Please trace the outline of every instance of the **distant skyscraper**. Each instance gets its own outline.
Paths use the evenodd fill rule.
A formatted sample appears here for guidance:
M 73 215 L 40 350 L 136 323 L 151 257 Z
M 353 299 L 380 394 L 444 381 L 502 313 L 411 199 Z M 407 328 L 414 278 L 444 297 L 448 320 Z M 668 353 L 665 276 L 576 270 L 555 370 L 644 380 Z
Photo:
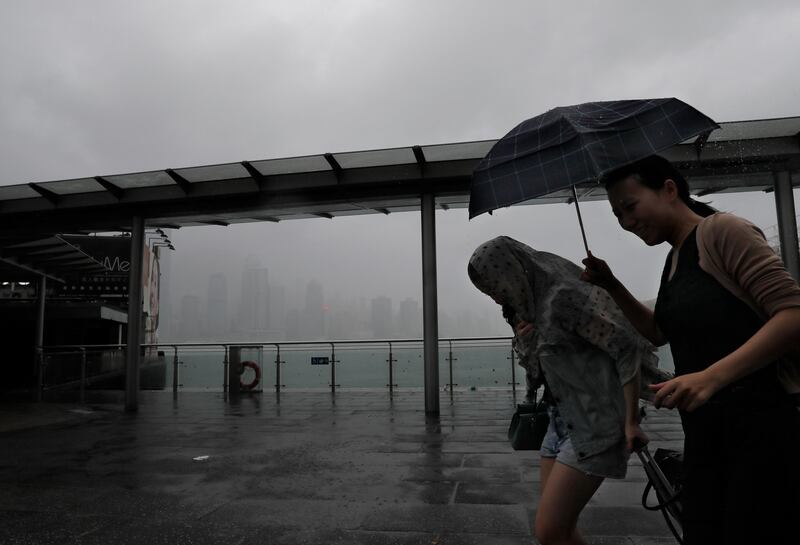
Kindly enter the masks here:
M 282 286 L 274 285 L 270 285 L 269 294 L 269 321 L 270 329 L 274 331 L 278 336 L 278 340 L 286 334 L 286 315 L 287 311 L 286 302 L 286 289 Z
M 392 334 L 392 304 L 390 298 L 383 296 L 375 297 L 371 302 L 371 318 L 373 334 L 373 338 L 384 339 L 390 338 Z
M 303 340 L 301 332 L 300 314 L 297 309 L 290 309 L 286 315 L 286 340 L 292 341 Z
M 418 338 L 422 336 L 422 313 L 419 304 L 416 300 L 410 298 L 406 298 L 399 304 L 397 320 L 397 324 L 398 334 L 407 338 Z
M 179 335 L 182 340 L 195 340 L 203 337 L 203 325 L 201 320 L 200 301 L 199 297 L 192 295 L 186 295 L 181 298 L 180 309 L 178 324 Z
M 300 325 L 301 330 L 306 337 L 310 340 L 321 339 L 325 337 L 325 314 L 326 310 L 322 285 L 317 282 L 312 280 L 306 285 L 306 302 L 303 314 L 303 321 Z
M 212 339 L 224 339 L 229 332 L 230 327 L 228 315 L 228 303 L 227 280 L 226 276 L 221 273 L 210 275 L 208 286 L 207 309 L 208 336 Z
M 246 259 L 245 268 L 242 274 L 242 294 L 240 310 L 239 329 L 254 340 L 260 335 L 264 335 L 269 328 L 269 291 L 268 272 L 266 268 L 261 267 L 257 259 L 250 256 Z

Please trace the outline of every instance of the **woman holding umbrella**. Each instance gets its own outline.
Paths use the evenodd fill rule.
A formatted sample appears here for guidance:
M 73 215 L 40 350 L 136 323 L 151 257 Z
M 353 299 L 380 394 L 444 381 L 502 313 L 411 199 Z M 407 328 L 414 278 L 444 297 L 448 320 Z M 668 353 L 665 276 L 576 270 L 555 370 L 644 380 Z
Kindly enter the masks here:
M 634 439 L 648 441 L 639 426 L 638 402 L 641 376 L 645 377 L 645 383 L 663 381 L 666 375 L 657 371 L 652 346 L 635 332 L 616 305 L 604 291 L 580 281 L 581 268 L 569 261 L 551 253 L 537 251 L 509 237 L 498 237 L 483 244 L 475 250 L 469 262 L 468 273 L 475 286 L 502 306 L 504 315 L 515 331 L 514 347 L 527 374 L 529 395 L 546 381 L 546 396 L 551 404 L 549 428 L 541 448 L 541 497 L 536 516 L 536 535 L 541 543 L 585 544 L 576 527 L 579 514 L 605 478 L 624 478 Z
M 686 482 L 682 493 L 684 538 L 686 544 L 797 543 L 797 515 L 800 510 L 800 472 L 796 455 L 800 449 L 800 417 L 785 384 L 780 383 L 778 360 L 796 346 L 800 333 L 800 289 L 754 225 L 731 214 L 718 213 L 690 198 L 686 180 L 666 159 L 652 156 L 612 172 L 604 179 L 612 209 L 622 228 L 635 234 L 651 247 L 666 242 L 673 246 L 665 265 L 655 311 L 639 303 L 614 276 L 605 262 L 590 255 L 584 262 L 583 280 L 606 289 L 642 336 L 658 346 L 670 342 L 677 378 L 652 386 L 655 406 L 679 409 L 684 427 Z

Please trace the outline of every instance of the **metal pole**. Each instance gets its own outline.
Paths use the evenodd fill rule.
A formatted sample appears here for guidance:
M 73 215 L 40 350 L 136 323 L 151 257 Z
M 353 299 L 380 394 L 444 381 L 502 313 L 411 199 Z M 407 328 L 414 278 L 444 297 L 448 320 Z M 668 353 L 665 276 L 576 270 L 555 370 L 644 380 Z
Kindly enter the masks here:
M 227 395 L 229 388 L 229 368 L 228 349 L 228 345 L 223 345 L 223 392 Z
M 279 393 L 281 388 L 281 371 L 280 367 L 281 363 L 280 356 L 280 345 L 276 344 L 277 351 L 275 363 L 276 365 L 276 381 L 275 385 L 276 393 Z
M 178 394 L 178 386 L 179 382 L 178 375 L 178 368 L 179 364 L 178 355 L 178 346 L 173 346 L 174 353 L 173 364 L 173 385 L 172 383 L 173 391 L 173 398 L 176 399 Z
M 800 254 L 798 248 L 797 226 L 791 178 L 791 174 L 788 170 L 774 173 L 774 189 L 782 259 L 788 271 L 796 281 L 800 281 Z
M 82 346 L 81 351 L 81 378 L 79 394 L 79 399 L 81 403 L 85 403 L 85 391 L 86 371 L 87 361 L 86 348 Z
M 515 354 L 512 346 L 510 360 L 511 360 L 512 386 L 512 394 L 515 395 L 516 393 L 516 383 L 515 358 Z
M 336 384 L 335 373 L 335 366 L 336 362 L 335 357 L 335 345 L 331 342 L 331 351 L 332 349 L 331 356 L 331 393 L 335 393 Z
M 393 343 L 389 342 L 389 357 L 388 361 L 389 365 L 389 385 L 388 383 L 390 394 L 393 392 L 393 385 L 394 387 L 393 378 L 393 359 L 392 344 Z
M 439 402 L 438 335 L 437 271 L 436 264 L 435 202 L 435 196 L 431 193 L 424 193 L 421 198 L 422 263 L 423 287 L 423 319 L 424 341 L 424 374 L 425 408 L 426 415 L 433 416 L 438 416 L 440 411 Z
M 449 347 L 448 359 L 449 365 L 449 388 L 452 397 L 453 391 L 453 358 L 452 345 L 452 341 L 448 341 Z
M 241 346 L 230 346 L 227 352 L 228 365 L 227 376 L 227 391 L 229 398 L 233 398 L 238 399 L 241 394 L 240 381 L 240 375 L 242 374 L 241 357 Z
M 143 303 L 142 301 L 144 238 L 144 220 L 142 216 L 134 216 L 132 220 L 130 266 L 129 275 L 126 365 L 125 410 L 129 412 L 138 411 L 139 372 L 140 368 L 140 350 Z
M 35 351 L 35 360 L 37 385 L 35 398 L 37 402 L 42 400 L 45 370 L 44 347 L 44 323 L 45 315 L 46 283 L 46 278 L 43 274 L 39 280 L 39 291 L 37 299 L 37 315 L 36 328 Z

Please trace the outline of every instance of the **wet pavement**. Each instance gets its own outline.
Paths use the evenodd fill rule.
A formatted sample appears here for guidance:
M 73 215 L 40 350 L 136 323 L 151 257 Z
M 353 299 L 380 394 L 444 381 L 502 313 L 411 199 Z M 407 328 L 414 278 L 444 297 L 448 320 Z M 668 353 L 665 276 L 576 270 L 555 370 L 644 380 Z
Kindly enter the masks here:
M 167 392 L 142 392 L 139 413 L 125 414 L 120 405 L 0 404 L 0 544 L 276 544 L 374 544 L 378 545 L 535 544 L 532 527 L 539 496 L 538 452 L 512 451 L 505 434 L 516 401 L 510 390 L 442 393 L 440 418 L 425 418 L 423 392 L 347 391 L 331 392 L 263 392 L 229 403 L 218 393 L 181 393 L 177 401 Z M 640 503 L 646 480 L 638 458 L 633 456 L 626 480 L 606 480 L 585 510 L 578 525 L 591 544 L 675 544 L 660 514 L 644 510 Z M 677 413 L 649 410 L 645 425 L 655 447 L 681 448 L 683 435 Z

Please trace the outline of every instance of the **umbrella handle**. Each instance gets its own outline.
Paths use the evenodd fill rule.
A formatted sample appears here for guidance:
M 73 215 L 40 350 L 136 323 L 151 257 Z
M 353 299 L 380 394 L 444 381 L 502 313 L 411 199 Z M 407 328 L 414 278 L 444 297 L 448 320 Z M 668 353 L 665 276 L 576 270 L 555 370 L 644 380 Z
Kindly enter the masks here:
M 586 238 L 585 231 L 580 210 L 579 205 L 579 201 L 575 185 L 570 186 L 572 189 L 574 200 L 575 205 L 579 223 L 584 246 L 586 251 L 587 257 L 591 256 Z

